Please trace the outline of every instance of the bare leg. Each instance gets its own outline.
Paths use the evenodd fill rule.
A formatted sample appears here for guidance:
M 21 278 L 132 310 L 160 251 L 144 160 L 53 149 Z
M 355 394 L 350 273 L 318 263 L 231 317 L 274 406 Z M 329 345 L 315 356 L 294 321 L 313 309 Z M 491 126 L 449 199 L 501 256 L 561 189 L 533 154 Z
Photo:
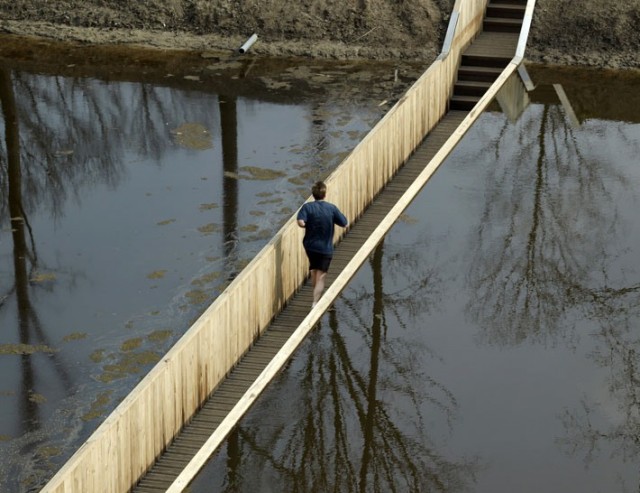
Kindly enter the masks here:
M 314 305 L 319 301 L 322 295 L 325 285 L 325 278 L 327 273 L 319 270 L 312 270 L 313 301 Z
M 316 278 L 316 273 L 319 272 L 315 269 L 311 269 L 310 272 L 310 277 L 313 293 L 315 293 L 315 289 L 317 279 Z M 315 294 L 314 295 L 314 300 L 312 303 L 312 308 L 316 305 L 315 299 Z

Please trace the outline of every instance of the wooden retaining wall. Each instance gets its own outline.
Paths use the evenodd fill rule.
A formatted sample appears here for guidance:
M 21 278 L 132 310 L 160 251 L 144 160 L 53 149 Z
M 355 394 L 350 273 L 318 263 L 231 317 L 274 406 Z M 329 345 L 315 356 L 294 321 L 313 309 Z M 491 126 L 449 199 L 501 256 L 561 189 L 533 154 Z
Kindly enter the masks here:
M 48 493 L 120 493 L 129 491 L 183 426 L 224 378 L 305 279 L 309 267 L 301 243 L 303 232 L 296 224 L 294 215 L 240 274 L 198 319 L 159 362 L 105 420 L 41 491 Z M 355 220 L 447 111 L 461 53 L 481 29 L 487 0 L 457 0 L 453 10 L 457 13 L 457 26 L 448 56 L 437 59 L 331 175 L 328 179 L 328 200 L 335 203 L 351 221 Z

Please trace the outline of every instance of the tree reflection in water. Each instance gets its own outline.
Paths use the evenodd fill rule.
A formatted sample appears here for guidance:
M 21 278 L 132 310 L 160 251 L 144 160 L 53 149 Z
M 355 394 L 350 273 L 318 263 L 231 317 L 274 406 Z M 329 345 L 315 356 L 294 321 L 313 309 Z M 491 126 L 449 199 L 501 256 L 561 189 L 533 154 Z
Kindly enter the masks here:
M 583 453 L 587 466 L 599 455 L 611 450 L 614 456 L 620 456 L 626 462 L 636 463 L 640 457 L 640 341 L 638 337 L 640 326 L 640 284 L 617 289 L 607 288 L 587 294 L 590 298 L 588 307 L 591 318 L 599 324 L 600 328 L 594 336 L 598 343 L 597 348 L 591 355 L 595 363 L 608 370 L 608 396 L 600 402 L 585 397 L 578 409 L 565 409 L 561 416 L 566 433 L 558 442 L 562 445 L 569 454 Z M 603 413 L 608 418 L 604 423 L 600 417 Z M 640 491 L 640 483 L 634 488 Z
M 380 244 L 370 259 L 373 290 L 350 291 L 342 296 L 290 365 L 257 407 L 254 424 L 241 424 L 227 443 L 225 477 L 221 490 L 229 492 L 247 491 L 350 492 L 463 491 L 472 480 L 478 466 L 474 460 L 451 460 L 440 454 L 437 443 L 429 435 L 425 421 L 431 421 L 438 415 L 451 425 L 457 413 L 456 399 L 446 388 L 419 369 L 427 349 L 404 337 L 388 337 L 389 321 L 395 317 L 394 326 L 403 329 L 411 323 L 412 313 L 425 313 L 437 302 L 440 281 L 436 273 L 420 263 L 414 247 L 389 253 Z M 398 258 L 402 258 L 402 272 L 395 271 L 394 275 L 408 285 L 393 292 L 385 291 L 382 277 L 393 270 L 384 260 L 393 265 Z M 192 491 L 210 490 L 213 475 L 216 482 L 222 481 L 217 474 L 206 468 L 192 487 Z
M 314 156 L 313 163 L 337 164 L 337 151 L 347 151 L 354 143 L 348 132 L 329 141 L 324 134 L 347 124 L 320 125 L 329 100 L 338 108 L 337 114 L 377 115 L 380 110 L 364 109 L 370 100 L 403 91 L 386 75 L 387 83 L 365 92 L 356 84 L 347 84 L 355 99 L 338 94 L 349 78 L 349 71 L 329 84 L 324 76 L 311 85 L 306 82 L 275 92 L 268 81 L 283 74 L 282 65 L 268 63 L 246 84 L 240 84 L 233 67 L 220 67 L 229 74 L 213 77 L 210 66 L 202 72 L 208 81 L 181 80 L 182 71 L 195 69 L 171 63 L 171 72 L 145 65 L 112 74 L 113 59 L 96 75 L 90 66 L 65 65 L 68 76 L 46 74 L 50 64 L 36 73 L 5 68 L 2 77 L 3 117 L 0 128 L 4 138 L 0 145 L 0 227 L 6 259 L 13 253 L 16 262 L 0 274 L 0 311 L 3 342 L 21 342 L 53 349 L 52 354 L 2 354 L 1 364 L 16 367 L 6 376 L 0 396 L 8 403 L 2 410 L 17 421 L 3 420 L 0 436 L 0 481 L 10 477 L 11 486 L 0 485 L 0 491 L 18 484 L 36 489 L 60 465 L 99 423 L 138 378 L 171 343 L 170 338 L 149 342 L 142 336 L 130 340 L 141 345 L 138 350 L 122 349 L 131 336 L 132 317 L 123 312 L 88 323 L 87 331 L 94 331 L 107 348 L 86 344 L 76 353 L 61 341 L 75 327 L 65 327 L 67 314 L 83 288 L 95 281 L 105 269 L 90 270 L 87 265 L 109 265 L 101 258 L 87 260 L 92 252 L 79 252 L 84 263 L 69 262 L 68 245 L 58 247 L 50 242 L 43 224 L 65 227 L 65 214 L 72 216 L 88 202 L 87 211 L 100 206 L 90 192 L 128 188 L 121 184 L 140 183 L 144 165 L 163 167 L 177 143 L 175 129 L 187 122 L 202 122 L 210 135 L 219 136 L 223 162 L 220 170 L 212 159 L 216 188 L 223 183 L 222 245 L 215 244 L 203 270 L 222 264 L 229 279 L 209 281 L 212 294 L 240 271 L 243 259 L 268 240 L 258 235 L 239 235 L 239 207 L 267 209 L 277 220 L 285 221 L 285 208 L 294 206 L 299 198 L 292 180 L 274 195 L 283 195 L 281 211 L 269 209 L 256 193 L 259 187 L 238 183 L 238 154 L 249 154 L 238 143 L 245 145 L 253 130 L 244 129 L 246 139 L 239 136 L 237 108 L 246 112 L 252 101 L 272 102 L 296 119 L 299 107 L 313 119 L 312 137 L 323 138 L 315 151 L 320 152 L 331 142 L 329 153 Z M 177 332 L 204 307 L 185 305 L 182 291 L 171 299 L 160 332 Z M 135 337 L 157 328 L 158 318 L 145 315 L 136 318 Z M 103 234 L 111 226 L 118 232 L 112 237 L 129 238 L 133 231 L 124 231 L 116 213 L 109 225 L 90 223 Z M 307 179 L 315 168 L 296 164 L 300 157 L 277 164 Z M 128 213 L 129 226 L 140 220 L 129 202 L 119 201 L 114 208 Z M 206 204 L 199 211 L 217 208 L 215 190 L 209 189 Z M 295 151 L 283 145 L 273 156 L 277 160 Z M 47 282 L 33 283 L 38 270 L 51 276 Z M 280 128 L 287 146 L 293 145 L 287 125 Z M 136 190 L 119 195 L 135 201 Z M 356 122 L 344 128 L 365 129 L 366 125 Z M 124 291 L 101 284 L 125 299 Z M 96 314 L 102 316 L 101 303 L 110 301 L 98 299 Z M 38 450 L 47 447 L 48 456 L 44 460 Z M 155 233 L 151 251 L 160 244 Z M 288 78 L 294 82 L 301 76 L 294 72 Z M 203 62 L 198 56 L 195 65 L 201 71 Z M 362 72 L 353 68 L 354 75 L 361 81 Z M 35 388 L 41 394 L 42 400 L 34 399 Z M 119 248 L 109 250 L 116 258 Z M 301 68 L 298 62 L 284 65 Z M 217 98 L 214 87 L 223 89 Z M 60 300 L 69 303 L 52 306 Z M 21 67 L 19 59 L 10 61 Z M 157 193 L 152 201 L 159 204 Z M 83 307 L 88 314 L 92 307 Z
M 576 337 L 584 337 L 576 320 L 588 320 L 596 324 L 594 351 L 589 355 L 596 364 L 608 370 L 608 394 L 600 403 L 586 396 L 578 409 L 565 409 L 561 417 L 567 435 L 556 440 L 571 454 L 585 452 L 587 465 L 606 449 L 628 461 L 637 461 L 640 456 L 640 353 L 638 334 L 640 315 L 640 289 L 637 266 L 625 265 L 627 211 L 620 209 L 619 197 L 633 190 L 624 158 L 640 155 L 640 142 L 634 136 L 633 126 L 620 122 L 586 121 L 579 130 L 570 125 L 559 105 L 544 104 L 532 107 L 516 125 L 510 125 L 501 116 L 489 115 L 501 127 L 484 162 L 493 162 L 487 173 L 488 193 L 482 221 L 474 240 L 477 249 L 469 276 L 472 296 L 466 312 L 480 327 L 485 341 L 498 346 L 511 346 L 529 342 L 547 344 L 565 340 L 572 347 Z
M 483 338 L 495 345 L 515 345 L 527 340 L 542 342 L 572 337 L 570 323 L 567 319 L 570 311 L 589 301 L 606 281 L 607 264 L 614 259 L 604 250 L 618 224 L 618 212 L 609 204 L 616 187 L 629 187 L 628 179 L 613 166 L 602 166 L 599 160 L 582 151 L 590 136 L 580 135 L 568 124 L 559 104 L 532 107 L 514 127 L 499 116 L 491 115 L 501 127 L 492 147 L 486 146 L 486 160 L 495 163 L 487 171 L 487 199 L 481 223 L 473 240 L 476 250 L 469 276 L 469 283 L 474 294 L 467 307 L 467 313 L 482 329 Z M 592 129 L 597 139 L 598 127 Z
M 135 151 L 153 157 L 155 163 L 172 143 L 167 137 L 167 114 L 171 107 L 171 120 L 189 115 L 184 104 L 176 104 L 164 89 L 144 84 L 104 85 L 90 79 L 73 79 L 57 76 L 44 77 L 0 67 L 0 103 L 4 137 L 0 146 L 0 228 L 10 230 L 13 272 L 0 278 L 0 314 L 11 323 L 2 327 L 3 362 L 12 363 L 16 359 L 20 381 L 10 381 L 11 372 L 3 381 L 4 398 L 16 395 L 15 407 L 4 404 L 3 414 L 15 417 L 16 423 L 3 422 L 4 428 L 12 433 L 6 448 L 20 452 L 8 452 L 0 467 L 0 489 L 34 488 L 51 473 L 52 461 L 63 452 L 60 443 L 78 440 L 84 421 L 80 418 L 92 401 L 87 392 L 83 396 L 84 402 L 68 404 L 64 411 L 56 399 L 74 399 L 74 395 L 85 382 L 72 375 L 74 369 L 61 349 L 58 331 L 52 341 L 50 331 L 60 327 L 46 327 L 38 313 L 38 304 L 44 292 L 51 297 L 56 291 L 73 290 L 79 273 L 70 265 L 48 266 L 38 255 L 38 239 L 30 218 L 46 211 L 53 222 L 60 220 L 69 199 L 78 200 L 87 189 L 101 185 L 115 187 L 123 179 L 126 169 L 124 156 L 133 139 Z M 51 413 L 67 414 L 63 427 L 58 419 L 51 420 Z M 9 333 L 12 319 L 16 323 L 18 334 Z

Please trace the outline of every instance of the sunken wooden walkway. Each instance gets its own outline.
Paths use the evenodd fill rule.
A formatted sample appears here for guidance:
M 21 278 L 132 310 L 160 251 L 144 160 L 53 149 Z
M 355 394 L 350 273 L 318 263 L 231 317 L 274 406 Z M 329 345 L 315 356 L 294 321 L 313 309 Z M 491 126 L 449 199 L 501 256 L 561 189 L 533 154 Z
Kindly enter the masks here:
M 133 490 L 138 493 L 154 493 L 165 491 L 173 482 L 214 431 L 301 323 L 309 312 L 312 300 L 311 286 L 307 282 L 274 320 L 269 327 L 216 390 L 202 408 L 186 426 Z M 326 288 L 330 286 L 337 275 L 347 264 L 378 225 L 459 125 L 469 112 L 452 110 L 448 112 L 438 125 L 426 138 L 424 142 L 376 198 L 336 247 L 332 264 L 327 277 Z
M 325 181 L 329 187 L 329 199 L 341 208 L 353 225 L 337 247 L 324 296 L 315 308 L 311 309 L 311 289 L 304 284 L 309 268 L 301 243 L 302 233 L 292 216 L 258 254 L 192 325 L 40 491 L 47 493 L 183 492 L 296 350 L 378 244 L 495 97 L 509 105 L 521 92 L 512 76 L 520 69 L 536 0 L 455 0 L 442 52 Z
M 497 28 L 490 24 L 485 24 L 485 29 L 464 52 L 450 104 L 450 109 L 403 166 L 377 196 L 336 247 L 334 257 L 326 284 L 327 289 L 384 218 L 443 146 L 511 60 L 515 52 L 518 41 L 518 32 L 504 32 L 499 23 Z M 133 489 L 134 493 L 156 493 L 166 491 L 173 483 L 286 342 L 309 313 L 312 299 L 311 287 L 307 282 L 292 298 L 267 329 L 206 402 Z M 510 26 L 514 20 L 508 20 Z

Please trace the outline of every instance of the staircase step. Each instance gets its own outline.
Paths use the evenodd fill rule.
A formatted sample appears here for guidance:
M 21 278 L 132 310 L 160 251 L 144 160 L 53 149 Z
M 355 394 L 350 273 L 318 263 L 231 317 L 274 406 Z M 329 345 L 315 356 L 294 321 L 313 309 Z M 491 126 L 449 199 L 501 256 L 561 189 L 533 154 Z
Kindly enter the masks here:
M 512 57 L 497 56 L 488 54 L 476 55 L 463 54 L 461 64 L 467 66 L 478 66 L 489 67 L 504 68 L 510 62 Z
M 526 4 L 517 4 L 505 3 L 503 4 L 489 4 L 486 11 L 486 17 L 495 18 L 511 18 L 520 19 L 524 18 L 526 8 Z
M 522 25 L 522 19 L 507 19 L 501 18 L 485 17 L 483 24 L 483 28 L 485 31 L 504 32 L 520 32 Z
M 455 110 L 464 110 L 468 111 L 472 109 L 477 103 L 481 97 L 469 96 L 453 95 L 450 101 L 450 109 Z
M 458 71 L 458 81 L 481 81 L 492 82 L 499 76 L 503 69 L 496 67 L 486 67 L 462 65 Z
M 488 90 L 492 83 L 487 81 L 457 81 L 454 86 L 454 95 L 467 96 L 482 96 Z

